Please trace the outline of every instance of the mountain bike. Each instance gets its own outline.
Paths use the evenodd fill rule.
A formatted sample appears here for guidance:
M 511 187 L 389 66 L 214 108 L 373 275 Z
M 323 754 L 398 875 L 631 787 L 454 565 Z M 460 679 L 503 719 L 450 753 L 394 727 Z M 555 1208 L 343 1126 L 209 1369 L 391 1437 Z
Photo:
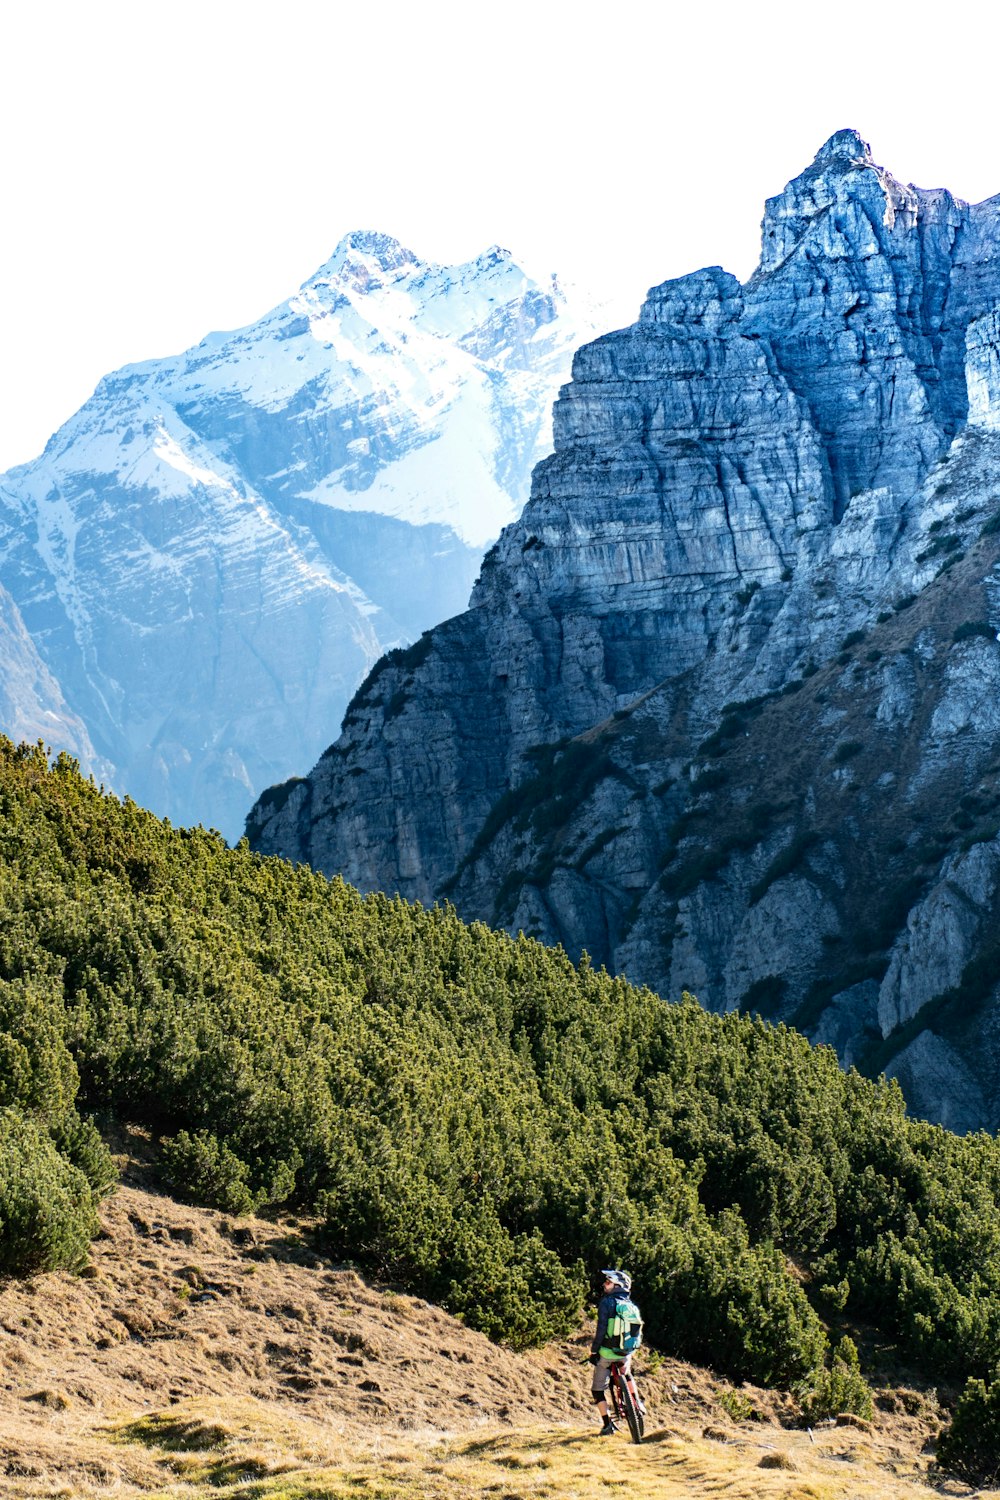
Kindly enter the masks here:
M 623 1418 L 628 1426 L 633 1443 L 638 1444 L 643 1441 L 644 1431 L 644 1416 L 637 1403 L 624 1372 L 624 1361 L 614 1361 L 610 1367 L 609 1389 L 611 1404 L 615 1416 L 620 1422 Z

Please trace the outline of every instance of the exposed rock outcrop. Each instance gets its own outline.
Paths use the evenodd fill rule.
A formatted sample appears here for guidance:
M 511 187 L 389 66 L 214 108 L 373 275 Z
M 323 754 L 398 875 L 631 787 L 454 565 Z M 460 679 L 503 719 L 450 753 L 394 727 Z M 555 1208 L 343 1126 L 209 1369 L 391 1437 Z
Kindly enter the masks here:
M 253 842 L 356 882 L 426 901 L 448 895 L 464 913 L 561 942 L 672 996 L 687 986 L 714 1010 L 741 1006 L 795 1021 L 863 1067 L 900 1071 L 920 1111 L 962 1127 L 1000 1124 L 991 932 L 996 929 L 1000 811 L 1000 598 L 994 572 L 1000 553 L 1000 232 L 997 199 L 978 206 L 894 182 L 853 131 L 840 131 L 765 210 L 760 266 L 745 287 L 716 267 L 652 289 L 637 324 L 580 349 L 555 411 L 554 453 L 535 469 L 530 505 L 486 557 L 468 611 L 379 663 L 349 708 L 341 737 L 306 778 L 265 793 L 247 824 Z M 954 1094 L 939 1093 L 952 1068 Z

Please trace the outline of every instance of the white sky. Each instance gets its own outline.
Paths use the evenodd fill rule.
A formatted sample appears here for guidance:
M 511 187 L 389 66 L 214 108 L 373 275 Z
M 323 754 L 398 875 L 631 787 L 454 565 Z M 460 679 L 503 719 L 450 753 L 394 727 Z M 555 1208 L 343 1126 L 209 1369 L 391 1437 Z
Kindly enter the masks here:
M 858 5 L 610 0 L 502 0 L 489 5 L 429 0 L 23 0 L 0 20 L 3 237 L 0 252 L 0 469 L 34 456 L 107 371 L 127 361 L 176 352 L 212 330 L 248 323 L 296 289 L 350 228 L 382 228 L 428 259 L 462 260 L 499 241 L 532 271 L 555 270 L 614 303 L 616 322 L 631 321 L 649 284 L 716 262 L 745 278 L 755 263 L 763 201 L 803 168 L 833 130 L 854 125 L 896 177 L 977 200 L 1000 190 L 995 71 L 998 12 L 967 0 L 931 7 L 877 0 Z

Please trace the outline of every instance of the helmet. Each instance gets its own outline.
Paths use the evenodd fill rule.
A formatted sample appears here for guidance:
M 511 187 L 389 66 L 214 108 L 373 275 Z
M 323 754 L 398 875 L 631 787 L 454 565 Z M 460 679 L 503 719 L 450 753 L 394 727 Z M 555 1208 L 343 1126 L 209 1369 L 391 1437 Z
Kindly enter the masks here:
M 627 1272 L 616 1269 L 607 1269 L 600 1272 L 602 1280 L 610 1280 L 629 1296 L 632 1284 L 631 1276 Z

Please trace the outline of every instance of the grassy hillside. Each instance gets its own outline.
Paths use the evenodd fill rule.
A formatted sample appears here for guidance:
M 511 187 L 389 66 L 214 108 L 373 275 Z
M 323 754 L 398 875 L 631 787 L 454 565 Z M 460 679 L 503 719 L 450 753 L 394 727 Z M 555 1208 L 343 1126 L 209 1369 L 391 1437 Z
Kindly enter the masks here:
M 631 1266 L 651 1339 L 666 1351 L 763 1384 L 821 1386 L 831 1327 L 860 1319 L 880 1342 L 938 1379 L 990 1374 L 1000 1356 L 1000 1150 L 989 1136 L 961 1138 L 907 1118 L 899 1089 L 842 1073 L 832 1052 L 755 1020 L 707 1015 L 689 997 L 673 1005 L 533 943 L 460 923 L 451 910 L 410 907 L 226 845 L 210 832 L 177 830 L 83 782 L 72 762 L 0 742 L 0 1267 L 14 1273 L 81 1263 L 94 1225 L 94 1203 L 111 1179 L 110 1159 L 85 1117 L 141 1123 L 162 1142 L 161 1164 L 176 1193 L 236 1214 L 278 1205 L 315 1216 L 326 1252 L 373 1269 L 517 1347 L 573 1328 L 591 1272 L 609 1261 Z
M 874 1421 L 802 1430 L 788 1396 L 745 1386 L 737 1393 L 707 1371 L 642 1350 L 636 1364 L 650 1414 L 645 1446 L 633 1447 L 626 1432 L 602 1442 L 589 1395 L 589 1321 L 570 1339 L 520 1353 L 496 1345 L 435 1307 L 307 1252 L 288 1222 L 232 1216 L 175 1202 L 150 1188 L 148 1143 L 136 1129 L 116 1133 L 124 1184 L 101 1207 L 101 1228 L 84 1277 L 59 1272 L 4 1286 L 0 1306 L 0 1494 L 9 1500 L 313 1500 L 468 1500 L 473 1495 L 505 1500 L 603 1500 L 626 1489 L 644 1500 L 837 1500 L 936 1500 L 942 1477 L 925 1450 L 942 1424 L 939 1404 L 913 1388 L 879 1391 Z

